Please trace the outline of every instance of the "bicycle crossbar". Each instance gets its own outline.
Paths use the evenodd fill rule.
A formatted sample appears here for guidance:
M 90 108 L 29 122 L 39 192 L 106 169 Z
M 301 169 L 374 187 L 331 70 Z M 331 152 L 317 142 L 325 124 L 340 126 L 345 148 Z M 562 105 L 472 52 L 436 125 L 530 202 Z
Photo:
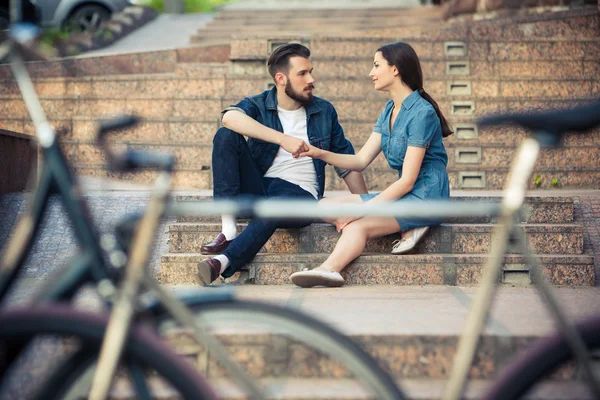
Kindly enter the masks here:
M 261 218 L 285 218 L 296 219 L 358 216 L 385 217 L 385 216 L 418 218 L 434 220 L 465 217 L 492 217 L 500 215 L 500 202 L 434 200 L 430 201 L 405 201 L 399 202 L 364 204 L 342 203 L 320 203 L 308 201 L 292 200 L 260 200 L 250 201 L 216 200 L 212 201 L 195 200 L 197 201 L 180 201 L 169 204 L 165 213 L 170 216 L 195 216 L 232 215 L 255 216 Z

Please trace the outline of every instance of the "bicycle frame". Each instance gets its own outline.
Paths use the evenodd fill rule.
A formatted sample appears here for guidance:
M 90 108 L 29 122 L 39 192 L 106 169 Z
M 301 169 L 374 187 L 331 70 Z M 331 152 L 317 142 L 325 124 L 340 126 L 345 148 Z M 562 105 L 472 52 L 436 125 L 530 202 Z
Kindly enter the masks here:
M 4 298 L 23 266 L 28 250 L 37 236 L 50 196 L 59 194 L 64 203 L 68 217 L 72 223 L 82 252 L 58 278 L 48 283 L 37 297 L 36 301 L 50 301 L 69 300 L 87 282 L 96 283 L 99 293 L 108 305 L 115 294 L 120 294 L 110 319 L 103 348 L 109 347 L 109 368 L 100 368 L 106 362 L 101 354 L 99 373 L 95 377 L 90 398 L 105 398 L 113 376 L 132 318 L 137 311 L 136 299 L 142 284 L 153 291 L 164 306 L 182 325 L 192 329 L 197 342 L 211 349 L 216 357 L 254 398 L 265 398 L 253 382 L 238 365 L 232 362 L 222 345 L 195 323 L 194 316 L 183 303 L 160 287 L 145 271 L 147 259 L 147 250 L 152 244 L 169 193 L 171 178 L 169 173 L 162 173 L 156 184 L 156 189 L 150 202 L 149 208 L 143 219 L 141 228 L 135 236 L 123 285 L 119 293 L 113 283 L 117 277 L 105 264 L 102 251 L 78 182 L 70 172 L 54 131 L 48 122 L 19 52 L 20 46 L 14 46 L 11 50 L 11 68 L 35 126 L 39 144 L 45 159 L 37 190 L 26 213 L 20 218 L 2 259 L 0 270 L 0 301 Z M 98 390 L 96 381 L 101 382 L 104 389 Z M 113 248 L 108 250 L 121 251 Z
M 33 85 L 18 54 L 13 54 L 12 69 L 34 123 L 40 133 L 39 142 L 44 161 L 37 187 L 26 212 L 20 218 L 15 228 L 14 233 L 3 254 L 0 265 L 0 301 L 4 298 L 8 290 L 22 268 L 27 256 L 27 251 L 37 236 L 50 197 L 56 194 L 60 195 L 68 218 L 72 224 L 81 252 L 60 277 L 50 285 L 46 285 L 38 296 L 36 301 L 53 301 L 70 300 L 79 288 L 88 282 L 101 282 L 104 287 L 111 286 L 117 272 L 108 268 L 104 263 L 97 233 L 93 229 L 89 212 L 76 177 L 71 174 L 61 149 L 55 138 L 55 134 L 47 120 L 35 93 Z

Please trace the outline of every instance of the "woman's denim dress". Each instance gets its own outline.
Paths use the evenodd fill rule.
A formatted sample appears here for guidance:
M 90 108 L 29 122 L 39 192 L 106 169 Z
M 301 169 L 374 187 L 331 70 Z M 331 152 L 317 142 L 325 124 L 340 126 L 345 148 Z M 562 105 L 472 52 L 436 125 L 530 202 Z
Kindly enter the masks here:
M 396 201 L 407 201 L 438 199 L 449 199 L 449 183 L 446 169 L 447 161 L 447 154 L 443 145 L 441 123 L 432 105 L 420 95 L 418 91 L 414 91 L 404 101 L 393 125 L 394 130 L 390 131 L 390 120 L 394 105 L 392 100 L 388 101 L 383 111 L 376 122 L 374 131 L 382 135 L 382 150 L 391 168 L 399 171 L 399 178 L 401 177 L 404 160 L 408 146 L 424 147 L 426 150 L 419 174 L 412 190 Z M 417 227 L 437 225 L 439 221 L 413 219 L 409 218 L 396 218 L 403 232 Z M 380 193 L 362 194 L 361 199 L 366 202 Z

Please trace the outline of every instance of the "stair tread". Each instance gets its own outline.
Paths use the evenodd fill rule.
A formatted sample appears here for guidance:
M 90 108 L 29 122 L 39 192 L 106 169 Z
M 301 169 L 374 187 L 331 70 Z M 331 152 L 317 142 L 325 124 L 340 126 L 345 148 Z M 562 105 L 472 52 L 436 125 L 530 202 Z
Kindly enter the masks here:
M 350 379 L 338 379 L 316 378 L 305 379 L 297 378 L 269 378 L 260 380 L 261 385 L 266 388 L 266 392 L 269 399 L 295 399 L 362 400 L 368 398 L 357 382 Z M 570 400 L 574 398 L 584 400 L 593 398 L 583 382 L 558 382 L 554 381 L 541 384 L 532 393 L 535 398 L 558 400 Z M 435 379 L 403 379 L 397 382 L 409 399 L 420 400 L 429 400 L 441 398 L 447 381 Z M 221 399 L 228 400 L 246 399 L 244 394 L 233 381 L 223 378 L 215 378 L 210 381 Z M 483 395 L 492 381 L 479 379 L 469 380 L 463 399 L 467 400 L 476 399 Z M 156 399 L 176 399 L 176 394 L 162 383 L 152 378 L 149 383 Z M 110 400 L 122 400 L 129 399 L 133 395 L 130 386 L 120 383 L 111 392 Z
M 375 336 L 380 338 L 418 335 L 425 336 L 458 336 L 462 331 L 466 316 L 477 288 L 473 287 L 429 286 L 391 286 L 383 285 L 361 286 L 348 286 L 340 288 L 329 288 L 301 289 L 291 285 L 269 286 L 245 285 L 235 287 L 235 295 L 243 300 L 254 300 L 297 308 L 328 323 L 345 333 L 356 337 Z M 532 288 L 500 287 L 484 334 L 498 337 L 523 336 L 543 336 L 554 330 L 554 324 L 536 290 Z M 597 313 L 597 305 L 600 300 L 600 288 L 555 288 L 553 292 L 567 313 L 573 320 Z M 183 286 L 174 285 L 173 290 L 188 290 Z M 202 288 L 197 291 L 216 290 L 213 288 Z
M 534 224 L 524 223 L 517 224 L 517 226 L 527 228 L 538 228 L 542 227 L 559 228 L 569 228 L 578 229 L 583 227 L 583 224 L 578 223 L 538 223 Z M 456 228 L 464 228 L 468 227 L 479 228 L 492 228 L 497 225 L 493 223 L 444 223 L 440 225 L 442 226 Z M 221 222 L 175 222 L 168 224 L 173 227 L 197 227 L 201 226 L 214 227 L 221 227 Z M 322 229 L 333 230 L 334 228 L 332 224 L 316 222 L 305 228 L 297 228 L 293 230 L 307 230 Z M 245 221 L 243 222 L 238 221 L 238 225 L 245 226 L 249 223 Z
M 490 254 L 461 254 L 447 253 L 425 254 L 405 254 L 400 256 L 389 253 L 364 253 L 359 256 L 358 261 L 373 258 L 388 258 L 390 262 L 404 262 L 417 261 L 420 259 L 437 259 L 442 260 L 449 257 L 460 258 L 489 258 Z M 538 254 L 537 257 L 546 260 L 567 260 L 588 261 L 592 263 L 593 255 L 589 254 L 575 254 L 571 255 L 565 254 Z M 258 253 L 256 257 L 263 259 L 275 259 L 279 257 L 297 257 L 301 259 L 318 256 L 318 257 L 327 256 L 331 253 L 298 253 L 294 254 L 286 253 Z M 178 258 L 192 258 L 196 257 L 204 259 L 210 256 L 197 252 L 184 252 L 182 253 L 165 253 L 161 257 Z M 522 254 L 508 253 L 504 257 L 513 258 L 522 258 Z

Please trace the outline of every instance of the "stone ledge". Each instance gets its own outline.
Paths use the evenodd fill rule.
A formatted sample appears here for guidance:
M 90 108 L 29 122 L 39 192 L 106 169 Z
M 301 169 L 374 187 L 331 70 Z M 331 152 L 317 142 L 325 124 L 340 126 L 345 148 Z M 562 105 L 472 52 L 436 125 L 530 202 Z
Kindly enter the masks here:
M 434 227 L 416 247 L 413 253 L 420 254 L 480 254 L 489 252 L 492 232 L 494 225 L 488 224 L 444 224 Z M 300 229 L 278 229 L 261 251 L 267 253 L 331 253 L 340 235 L 331 224 L 313 224 L 308 227 Z M 533 251 L 542 254 L 583 254 L 583 226 L 568 224 L 544 224 L 540 225 L 526 224 L 519 227 L 524 230 Z M 220 223 L 203 223 L 193 224 L 177 223 L 169 225 L 169 253 L 180 253 L 199 252 L 202 245 L 211 241 L 221 229 Z M 368 241 L 364 253 L 387 253 L 391 251 L 394 241 L 400 238 L 399 233 Z M 237 227 L 240 232 L 248 225 L 240 222 Z M 509 252 L 515 251 L 509 247 Z

